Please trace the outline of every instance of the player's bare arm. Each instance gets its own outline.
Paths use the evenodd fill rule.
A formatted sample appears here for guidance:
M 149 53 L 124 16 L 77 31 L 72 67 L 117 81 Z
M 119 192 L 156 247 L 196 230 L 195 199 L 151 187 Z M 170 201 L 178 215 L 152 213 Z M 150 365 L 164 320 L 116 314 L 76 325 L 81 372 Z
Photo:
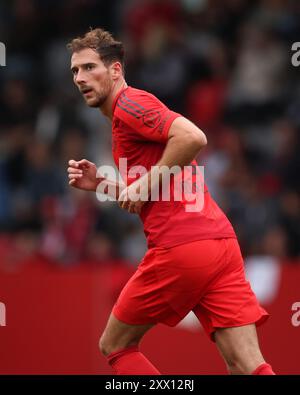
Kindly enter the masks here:
M 182 117 L 177 117 L 170 127 L 167 144 L 161 159 L 157 164 L 158 167 L 164 166 L 171 167 L 176 165 L 182 167 L 189 165 L 201 149 L 206 146 L 207 142 L 206 136 L 203 131 L 186 118 Z
M 159 171 L 163 167 L 171 168 L 176 165 L 182 168 L 185 166 L 190 164 L 198 153 L 207 143 L 206 137 L 202 130 L 201 130 L 189 120 L 183 117 L 179 117 L 174 120 L 169 131 L 167 143 L 161 159 L 156 165 L 155 171 Z M 145 200 L 132 201 L 129 196 L 132 196 L 131 191 L 143 195 L 141 191 L 146 189 L 150 194 L 151 188 L 151 171 L 126 188 L 124 189 L 119 198 L 119 206 L 131 213 L 140 213 L 142 207 L 145 203 Z

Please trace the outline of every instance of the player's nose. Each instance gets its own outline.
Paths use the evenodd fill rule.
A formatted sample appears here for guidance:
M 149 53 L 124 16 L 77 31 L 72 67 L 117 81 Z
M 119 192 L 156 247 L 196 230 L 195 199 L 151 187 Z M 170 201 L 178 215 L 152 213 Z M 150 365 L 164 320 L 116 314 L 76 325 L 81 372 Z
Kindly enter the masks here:
M 80 87 L 82 85 L 86 84 L 86 82 L 85 77 L 83 72 L 79 70 L 76 75 L 74 79 L 74 82 Z

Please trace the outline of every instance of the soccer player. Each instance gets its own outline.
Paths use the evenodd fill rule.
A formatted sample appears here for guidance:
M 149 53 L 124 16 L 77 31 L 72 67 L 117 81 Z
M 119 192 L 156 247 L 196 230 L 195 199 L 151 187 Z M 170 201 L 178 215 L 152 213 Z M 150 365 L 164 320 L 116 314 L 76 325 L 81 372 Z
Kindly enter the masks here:
M 267 319 L 268 314 L 259 304 L 245 276 L 243 261 L 235 233 L 228 219 L 212 198 L 204 184 L 202 210 L 186 211 L 187 201 L 173 199 L 175 175 L 171 182 L 171 201 L 160 199 L 154 201 L 132 197 L 151 185 L 151 180 L 154 176 L 153 170 L 171 168 L 176 165 L 183 169 L 191 164 L 196 170 L 194 158 L 207 143 L 205 134 L 191 122 L 178 113 L 172 111 L 150 93 L 128 86 L 124 76 L 124 49 L 122 43 L 115 40 L 109 32 L 98 28 L 88 32 L 83 36 L 72 40 L 68 46 L 72 53 L 71 66 L 74 82 L 88 106 L 99 109 L 112 123 L 113 156 L 117 167 L 121 158 L 127 159 L 127 175 L 134 166 L 142 166 L 147 169 L 147 173 L 138 178 L 127 178 L 125 188 L 117 190 L 119 206 L 131 213 L 138 213 L 142 219 L 149 248 L 135 273 L 122 290 L 115 304 L 99 343 L 101 351 L 116 374 L 150 375 L 161 374 L 139 350 L 139 343 L 145 333 L 157 323 L 174 326 L 191 311 L 195 313 L 205 331 L 218 348 L 230 374 L 245 374 L 268 375 L 274 374 L 271 367 L 263 358 L 257 338 L 256 327 Z M 99 184 L 106 181 L 108 185 L 114 185 L 112 181 L 96 177 L 96 165 L 85 159 L 77 161 L 71 158 L 68 169 L 70 186 L 95 192 Z

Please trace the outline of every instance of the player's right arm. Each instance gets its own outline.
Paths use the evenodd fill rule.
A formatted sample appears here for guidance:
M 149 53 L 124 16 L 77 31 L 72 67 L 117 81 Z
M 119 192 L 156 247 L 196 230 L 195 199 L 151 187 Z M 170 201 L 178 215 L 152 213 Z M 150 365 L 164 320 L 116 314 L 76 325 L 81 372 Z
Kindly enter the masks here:
M 105 177 L 97 176 L 97 168 L 95 164 L 85 159 L 79 160 L 81 161 L 70 160 L 68 169 L 69 185 L 76 188 L 88 191 L 92 191 L 96 192 L 98 186 L 101 181 L 103 188 L 105 194 L 105 190 L 109 191 L 109 188 L 111 185 L 116 192 L 116 196 L 112 196 L 118 199 L 119 194 L 124 187 L 124 186 L 114 181 L 106 179 Z

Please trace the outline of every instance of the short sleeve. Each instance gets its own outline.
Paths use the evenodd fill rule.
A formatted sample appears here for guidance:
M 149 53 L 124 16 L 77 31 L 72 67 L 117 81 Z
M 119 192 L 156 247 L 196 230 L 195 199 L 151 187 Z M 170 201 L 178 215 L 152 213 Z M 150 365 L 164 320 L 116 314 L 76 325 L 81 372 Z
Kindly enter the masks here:
M 133 92 L 125 90 L 120 96 L 117 101 L 114 114 L 115 116 L 128 125 L 138 134 L 144 138 L 144 139 L 163 143 L 168 140 L 168 134 L 171 124 L 176 118 L 181 116 L 180 114 L 170 110 L 154 96 L 148 92 L 136 90 Z

